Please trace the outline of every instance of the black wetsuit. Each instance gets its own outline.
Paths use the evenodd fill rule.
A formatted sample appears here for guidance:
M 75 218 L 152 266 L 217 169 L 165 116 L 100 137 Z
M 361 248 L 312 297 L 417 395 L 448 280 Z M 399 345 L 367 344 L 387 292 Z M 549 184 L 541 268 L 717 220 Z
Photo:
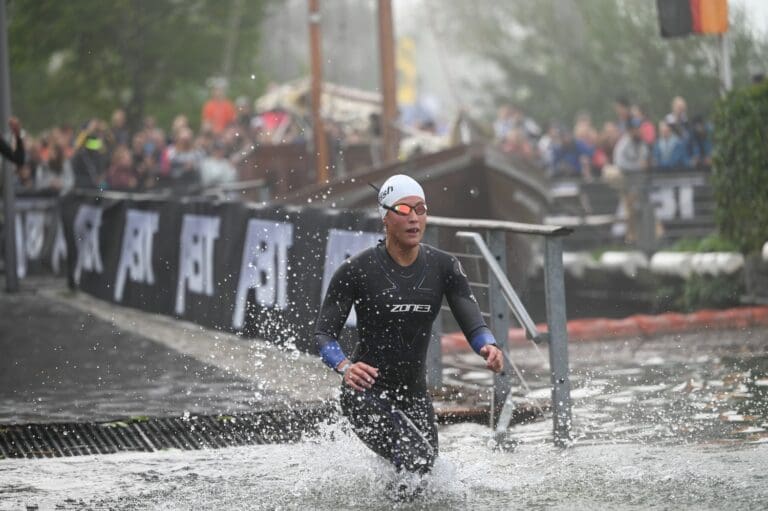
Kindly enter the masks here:
M 315 340 L 321 349 L 337 340 L 353 304 L 357 314 L 358 344 L 349 358 L 351 362 L 363 362 L 378 369 L 379 375 L 371 389 L 361 393 L 342 383 L 341 404 L 357 435 L 373 450 L 401 468 L 414 472 L 426 472 L 431 468 L 438 451 L 437 431 L 433 407 L 426 388 L 426 357 L 433 322 L 439 311 L 444 296 L 468 340 L 480 332 L 489 333 L 461 266 L 456 257 L 422 243 L 416 261 L 408 267 L 402 267 L 391 258 L 381 242 L 377 247 L 365 250 L 344 263 L 333 276 L 319 314 Z

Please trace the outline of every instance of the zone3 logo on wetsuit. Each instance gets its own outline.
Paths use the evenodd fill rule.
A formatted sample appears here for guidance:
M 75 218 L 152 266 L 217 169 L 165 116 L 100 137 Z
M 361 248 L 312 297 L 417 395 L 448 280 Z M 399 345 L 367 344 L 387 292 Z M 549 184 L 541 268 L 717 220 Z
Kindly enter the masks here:
M 396 304 L 391 306 L 390 312 L 396 313 L 397 312 L 431 312 L 431 305 L 425 304 Z

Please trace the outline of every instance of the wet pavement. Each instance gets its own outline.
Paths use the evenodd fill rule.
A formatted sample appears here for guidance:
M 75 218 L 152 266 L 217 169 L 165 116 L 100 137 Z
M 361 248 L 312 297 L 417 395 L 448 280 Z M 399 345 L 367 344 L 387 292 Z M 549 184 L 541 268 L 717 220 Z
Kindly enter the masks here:
M 9 298 L 6 294 L 2 300 L 3 315 L 0 319 L 0 348 L 3 360 L 0 376 L 0 423 L 108 420 L 115 417 L 178 414 L 191 409 L 211 409 L 223 411 L 229 408 L 245 408 L 252 397 L 252 390 L 248 382 L 210 365 L 203 364 L 192 357 L 180 354 L 130 331 L 119 331 L 111 324 L 59 302 L 32 295 Z M 227 403 L 221 403 L 221 396 L 228 396 Z
M 291 350 L 279 349 L 264 342 L 203 329 L 196 325 L 104 303 L 81 293 L 72 293 L 59 281 L 52 279 L 26 280 L 19 294 L 0 293 L 0 353 L 0 424 L 35 422 L 78 421 L 101 421 L 134 416 L 233 413 L 289 406 L 295 402 L 314 403 L 330 398 L 339 380 L 314 357 Z

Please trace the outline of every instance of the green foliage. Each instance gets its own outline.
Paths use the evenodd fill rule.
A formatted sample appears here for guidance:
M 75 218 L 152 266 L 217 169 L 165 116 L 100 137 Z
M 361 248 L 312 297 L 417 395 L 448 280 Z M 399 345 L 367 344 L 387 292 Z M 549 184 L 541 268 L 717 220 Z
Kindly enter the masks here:
M 719 276 L 715 277 L 694 275 L 685 282 L 679 302 L 683 310 L 690 311 L 706 308 L 726 308 L 738 305 L 740 296 L 743 292 L 743 279 L 726 276 Z
M 680 239 L 676 243 L 666 250 L 678 252 L 732 252 L 740 250 L 738 245 L 718 234 L 712 234 L 704 238 L 699 239 L 689 238 Z
M 674 243 L 671 247 L 664 249 L 673 252 L 696 252 L 699 246 L 700 240 L 695 238 L 683 238 Z
M 166 123 L 175 113 L 186 113 L 194 124 L 199 118 L 201 105 L 207 95 L 206 79 L 222 73 L 228 34 L 237 34 L 237 43 L 232 54 L 231 95 L 242 93 L 255 94 L 258 83 L 250 77 L 258 74 L 255 63 L 259 31 L 265 1 L 175 0 L 80 0 L 76 2 L 56 0 L 12 0 L 9 4 L 9 41 L 14 112 L 23 118 L 27 127 L 38 130 L 66 120 L 81 122 L 93 116 L 106 117 L 117 107 L 125 107 L 130 122 L 137 123 L 147 111 Z M 231 14 L 239 6 L 238 29 L 232 32 L 230 22 Z
M 724 308 L 738 306 L 740 302 L 740 297 L 744 292 L 744 279 L 738 275 L 727 275 L 713 276 L 695 274 L 685 280 L 677 280 L 663 279 L 656 291 L 655 310 L 660 311 L 674 310 L 688 312 L 706 308 Z M 692 252 L 730 252 L 737 251 L 738 247 L 735 243 L 717 234 L 713 234 L 701 239 L 682 239 L 666 250 Z
M 716 216 L 719 228 L 723 235 L 737 244 L 744 253 L 757 252 L 768 239 L 768 141 L 768 82 L 733 91 L 717 105 L 714 132 L 715 151 L 713 159 L 714 167 L 712 182 L 717 204 Z
M 442 27 L 442 38 L 462 52 L 489 64 L 499 72 L 499 80 L 481 82 L 483 96 L 491 99 L 489 110 L 503 101 L 516 102 L 540 122 L 555 118 L 569 123 L 578 111 L 586 110 L 599 119 L 613 118 L 612 100 L 620 95 L 645 106 L 650 117 L 658 119 L 669 111 L 670 100 L 679 94 L 687 98 L 690 113 L 708 113 L 717 98 L 719 89 L 716 58 L 718 43 L 714 36 L 693 36 L 675 39 L 660 38 L 655 2 L 631 0 L 511 0 L 499 1 L 431 0 L 428 4 L 429 15 L 435 18 L 434 25 Z M 733 13 L 729 36 L 732 42 L 732 64 L 736 86 L 747 83 L 751 67 L 765 68 L 768 51 L 766 40 L 757 40 L 747 25 L 745 15 L 732 6 Z
M 653 291 L 652 310 L 654 314 L 672 311 L 678 311 L 682 309 L 681 302 L 681 298 L 684 281 L 680 281 L 660 283 L 654 287 Z
M 692 275 L 688 280 L 668 281 L 656 288 L 654 310 L 658 312 L 674 311 L 688 312 L 708 308 L 718 309 L 738 306 L 740 302 L 740 297 L 744 292 L 744 281 L 740 277 L 723 275 L 714 277 L 702 275 Z

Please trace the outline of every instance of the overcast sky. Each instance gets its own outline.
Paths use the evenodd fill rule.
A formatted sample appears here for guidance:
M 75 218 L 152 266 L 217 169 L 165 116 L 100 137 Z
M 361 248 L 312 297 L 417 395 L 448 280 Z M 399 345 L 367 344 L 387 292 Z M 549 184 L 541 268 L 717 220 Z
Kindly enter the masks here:
M 768 35 L 768 0 L 730 0 L 730 3 L 735 6 L 736 5 L 742 6 L 748 10 L 749 15 L 748 17 L 756 29 L 764 35 Z
M 733 6 L 740 6 L 746 8 L 749 13 L 748 17 L 756 29 L 766 36 L 768 36 L 768 0 L 729 0 L 729 4 Z M 409 11 L 408 6 L 414 0 L 394 0 L 396 14 L 400 11 Z
M 459 85 L 461 81 L 476 78 L 487 71 L 489 66 L 484 67 L 460 55 L 441 53 L 441 49 L 434 44 L 433 37 L 426 37 L 430 31 L 416 31 L 414 34 L 424 36 L 419 39 L 420 50 L 416 53 L 426 58 L 417 58 L 420 71 L 420 87 L 439 102 L 440 110 L 451 113 L 461 101 L 456 96 L 457 89 L 463 91 L 459 95 L 467 101 L 472 92 L 463 90 Z M 768 0 L 728 0 L 731 8 L 741 7 L 747 10 L 747 18 L 758 34 L 768 38 Z M 414 24 L 413 9 L 426 0 L 392 0 L 396 18 L 396 28 L 413 33 L 412 29 Z M 451 76 L 446 75 L 445 67 L 452 69 Z M 444 59 L 450 60 L 451 66 L 445 66 Z M 438 0 L 430 0 L 432 5 Z M 592 0 L 577 0 L 586 2 Z

